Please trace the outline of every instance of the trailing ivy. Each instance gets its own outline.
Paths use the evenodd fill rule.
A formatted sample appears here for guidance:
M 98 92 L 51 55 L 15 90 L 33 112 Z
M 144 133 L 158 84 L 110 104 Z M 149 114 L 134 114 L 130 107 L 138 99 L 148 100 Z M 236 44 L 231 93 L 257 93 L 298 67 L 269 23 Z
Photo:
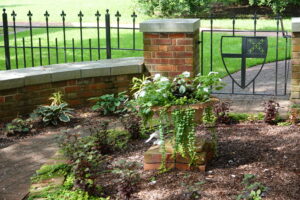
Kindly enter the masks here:
M 190 159 L 190 165 L 194 165 L 195 163 L 196 158 L 195 143 L 196 138 L 195 135 L 195 124 L 194 120 L 195 116 L 195 110 L 193 109 L 187 108 L 189 109 L 177 109 L 173 111 L 172 112 L 172 118 L 174 126 L 174 157 L 179 152 L 181 156 L 186 157 L 188 156 Z

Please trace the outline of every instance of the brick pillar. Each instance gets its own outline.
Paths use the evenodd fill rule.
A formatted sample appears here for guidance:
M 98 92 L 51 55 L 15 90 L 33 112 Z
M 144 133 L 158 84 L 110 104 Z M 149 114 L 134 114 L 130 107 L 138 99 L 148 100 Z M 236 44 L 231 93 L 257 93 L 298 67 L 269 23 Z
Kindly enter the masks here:
M 140 24 L 140 31 L 144 33 L 144 58 L 145 66 L 152 75 L 158 73 L 163 75 L 172 77 L 186 71 L 190 71 L 192 76 L 196 75 L 199 70 L 199 37 L 200 19 L 160 19 L 158 20 L 149 20 Z
M 291 90 L 291 101 L 295 103 L 300 103 L 300 18 L 292 18 L 292 71 Z

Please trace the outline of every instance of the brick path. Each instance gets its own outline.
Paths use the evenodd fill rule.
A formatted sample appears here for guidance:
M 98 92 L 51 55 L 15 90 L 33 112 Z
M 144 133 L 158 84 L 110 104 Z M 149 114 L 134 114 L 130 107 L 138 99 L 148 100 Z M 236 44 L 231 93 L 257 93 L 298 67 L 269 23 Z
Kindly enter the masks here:
M 30 178 L 34 173 L 42 165 L 48 160 L 48 158 L 52 157 L 58 149 L 55 141 L 55 137 L 59 132 L 50 132 L 42 135 L 38 135 L 30 138 L 28 138 L 21 142 L 15 144 L 3 149 L 0 149 L 0 200 L 21 200 L 28 192 L 30 184 Z

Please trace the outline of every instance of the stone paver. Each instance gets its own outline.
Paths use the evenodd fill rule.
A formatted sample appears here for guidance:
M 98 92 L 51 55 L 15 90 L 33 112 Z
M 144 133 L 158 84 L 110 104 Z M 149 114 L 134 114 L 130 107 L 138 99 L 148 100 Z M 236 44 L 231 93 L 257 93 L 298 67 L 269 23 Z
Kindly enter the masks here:
M 220 92 L 229 94 L 214 94 L 216 96 L 221 99 L 231 102 L 231 107 L 233 111 L 240 112 L 248 112 L 252 113 L 257 112 L 263 112 L 263 102 L 269 100 L 273 100 L 278 101 L 281 107 L 280 110 L 281 114 L 285 115 L 287 111 L 290 104 L 289 98 L 290 94 L 290 86 L 291 70 L 287 68 L 288 76 L 287 80 L 285 78 L 285 61 L 278 61 L 277 85 L 278 89 L 277 94 L 281 96 L 275 96 L 275 90 L 276 64 L 275 62 L 266 64 L 265 65 L 255 81 L 255 92 L 262 94 L 269 94 L 267 95 L 253 95 L 253 86 L 251 83 L 246 89 L 242 89 L 235 85 L 234 90 L 235 94 L 231 94 L 232 90 L 232 79 L 228 76 L 222 80 L 228 85 L 222 89 Z M 247 80 L 251 80 L 257 73 L 260 69 L 261 65 L 249 68 L 246 73 Z M 240 71 L 231 75 L 238 81 L 240 80 Z M 287 81 L 287 87 L 286 95 L 284 95 L 284 85 Z
M 24 141 L 15 144 L 3 149 L 0 149 L 0 200 L 21 200 L 28 192 L 30 185 L 30 178 L 41 165 L 45 164 L 49 158 L 53 156 L 58 149 L 56 141 L 56 137 L 58 134 L 58 132 L 50 132 L 42 135 L 38 135 L 24 140 Z

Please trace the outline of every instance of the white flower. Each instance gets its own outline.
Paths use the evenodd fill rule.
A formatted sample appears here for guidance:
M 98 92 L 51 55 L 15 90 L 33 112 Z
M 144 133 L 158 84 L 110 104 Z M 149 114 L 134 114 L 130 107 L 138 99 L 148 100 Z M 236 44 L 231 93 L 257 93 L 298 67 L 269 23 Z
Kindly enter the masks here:
M 146 94 L 147 93 L 143 90 L 142 90 L 139 95 L 140 97 L 144 97 Z
M 163 82 L 168 82 L 169 80 L 169 79 L 165 77 L 161 77 L 160 81 Z
M 222 80 L 223 79 L 219 78 L 219 81 L 222 82 Z
M 190 72 L 189 72 L 186 71 L 182 73 L 183 76 L 187 78 L 190 77 Z
M 161 75 L 159 74 L 155 74 L 153 79 L 154 81 L 158 81 L 161 77 Z
M 205 87 L 206 88 L 203 88 L 204 93 L 205 92 L 208 92 L 209 90 L 209 89 Z
M 148 84 L 152 82 L 148 80 L 146 80 L 142 82 L 144 83 L 142 84 Z
M 213 71 L 209 72 L 208 76 L 212 75 L 213 74 L 218 74 L 218 72 L 214 72 Z

